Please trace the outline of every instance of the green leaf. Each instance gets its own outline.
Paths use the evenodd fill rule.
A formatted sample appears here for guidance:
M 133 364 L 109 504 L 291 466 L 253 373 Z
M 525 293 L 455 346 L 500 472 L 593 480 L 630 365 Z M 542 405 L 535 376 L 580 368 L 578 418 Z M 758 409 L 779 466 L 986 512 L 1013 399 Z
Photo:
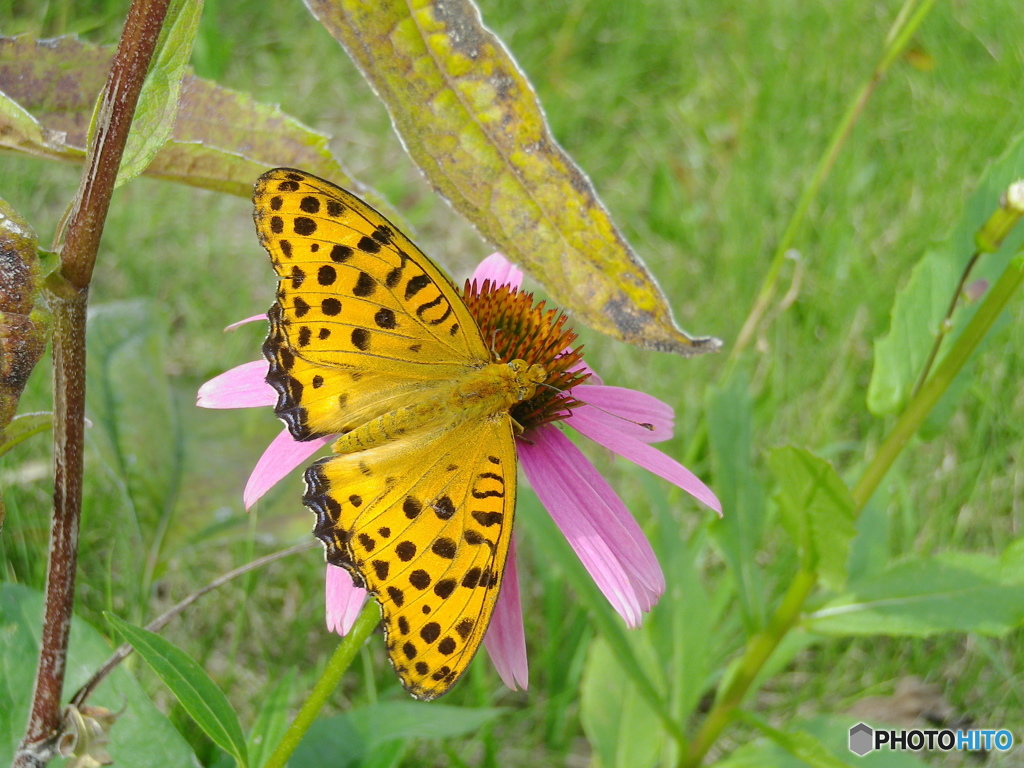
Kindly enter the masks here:
M 171 513 L 179 485 L 183 459 L 182 432 L 169 380 L 164 370 L 165 359 L 166 322 L 153 302 L 138 300 L 94 306 L 89 312 L 87 413 L 98 429 L 98 434 L 92 435 L 115 472 L 124 482 L 132 502 L 144 521 L 154 523 L 160 518 Z
M 14 418 L 3 432 L 0 441 L 0 457 L 28 438 L 35 435 L 52 429 L 53 423 L 53 414 L 49 411 L 39 413 L 23 414 Z
M 183 77 L 185 76 L 203 7 L 203 0 L 171 0 L 149 69 L 141 91 L 115 183 L 116 187 L 137 176 L 145 170 L 171 135 L 178 109 Z
M 850 545 L 856 533 L 854 525 L 855 505 L 849 490 L 829 463 L 805 450 L 790 446 L 772 450 L 769 461 L 778 485 L 778 499 L 783 524 L 798 546 L 803 567 L 817 574 L 824 585 L 834 590 L 840 589 L 845 582 Z
M 689 355 L 719 348 L 718 340 L 692 338 L 676 328 L 668 301 L 645 266 L 613 223 L 586 176 L 553 139 L 538 100 L 526 78 L 501 42 L 482 24 L 479 12 L 470 0 L 422 2 L 413 6 L 399 0 L 369 4 L 358 0 L 306 0 L 313 14 L 346 49 L 387 107 L 410 155 L 440 192 L 511 260 L 522 265 L 544 284 L 551 297 L 596 330 L 637 346 Z
M 9 583 L 0 585 L 0 726 L 0 765 L 9 765 L 27 721 L 39 652 L 40 635 L 43 621 L 43 594 L 22 585 Z M 102 682 L 88 701 L 89 705 L 104 707 L 121 714 L 109 732 L 109 751 L 116 764 L 135 768 L 198 767 L 199 763 L 189 747 L 170 721 L 158 710 L 132 675 L 119 666 Z M 82 619 L 74 616 L 71 625 L 65 694 L 68 698 L 107 660 L 112 651 L 109 641 Z
M 796 729 L 782 730 L 774 728 L 760 718 L 748 713 L 742 718 L 747 722 L 753 724 L 773 742 L 804 764 L 813 768 L 845 768 L 850 764 L 834 756 L 825 745 L 811 734 Z
M 939 324 L 945 314 L 962 271 L 976 249 L 973 236 L 998 206 L 1000 197 L 1012 182 L 1024 176 L 1024 132 L 1013 140 L 1005 153 L 988 166 L 976 190 L 968 199 L 962 214 L 942 243 L 926 253 L 914 268 L 906 286 L 898 293 L 892 309 L 889 332 L 875 341 L 875 360 L 867 400 L 870 411 L 879 416 L 898 412 L 903 408 L 939 332 Z M 972 273 L 972 278 L 996 279 L 1024 240 L 1024 227 L 1019 226 L 1006 239 L 996 253 L 983 255 Z M 969 321 L 978 305 L 959 308 L 954 314 L 953 327 L 944 340 L 943 350 L 949 347 Z M 949 413 L 964 385 L 955 383 L 936 409 L 939 414 Z M 970 375 L 965 367 L 958 380 Z
M 243 768 L 248 764 L 247 749 L 237 717 L 226 698 L 202 667 L 181 650 L 157 634 L 135 626 L 109 613 L 105 613 L 107 619 L 162 680 L 186 711 L 210 738 L 216 744 L 233 756 Z
M 499 708 L 465 708 L 440 704 L 397 701 L 377 704 L 355 710 L 347 714 L 316 720 L 288 761 L 289 768 L 346 768 L 350 766 L 389 765 L 395 758 L 395 745 L 412 739 L 435 740 L 462 736 L 474 733 L 507 711 Z
M 883 571 L 850 583 L 847 594 L 834 599 L 807 617 L 806 626 L 810 631 L 828 634 L 874 634 L 924 637 L 945 632 L 974 632 L 985 635 L 1001 636 L 1021 625 L 1024 620 L 1024 569 L 1013 561 L 1004 562 L 991 556 L 971 553 L 947 553 L 929 558 L 918 558 L 898 563 Z
M 764 491 L 755 474 L 751 459 L 753 423 L 753 406 L 744 378 L 735 374 L 724 385 L 710 388 L 707 397 L 707 411 L 709 442 L 715 488 L 722 503 L 723 517 L 711 524 L 710 530 L 735 579 L 745 626 L 749 633 L 756 631 L 765 621 L 763 578 L 755 562 L 755 555 L 763 532 L 765 507 Z
M 364 190 L 347 175 L 329 149 L 329 137 L 314 131 L 275 107 L 254 101 L 250 96 L 196 77 L 189 71 L 182 76 L 178 109 L 171 134 L 145 170 L 145 174 L 250 198 L 254 179 L 271 166 L 297 166 L 359 192 L 395 221 L 400 220 L 382 200 Z M 79 162 L 84 156 L 87 129 L 96 99 L 105 82 L 115 48 L 88 44 L 70 36 L 42 42 L 28 35 L 13 38 L 0 36 L 0 90 L 43 126 L 43 142 L 19 143 L 11 147 L 21 152 Z
M 666 735 L 656 714 L 645 701 L 619 663 L 608 644 L 601 638 L 597 638 L 590 646 L 584 670 L 580 706 L 580 719 L 587 738 L 599 759 L 601 768 L 643 768 L 656 765 L 666 742 Z M 648 644 L 644 634 L 631 632 L 632 648 L 637 658 L 645 660 L 649 675 L 661 678 L 653 649 Z
M 441 704 L 406 701 L 396 701 L 382 703 L 354 710 L 348 716 L 353 726 L 365 735 L 366 743 L 371 747 L 396 739 L 432 739 L 451 738 L 473 733 L 509 711 L 502 708 L 467 708 Z
M 853 719 L 830 716 L 820 716 L 809 720 L 793 722 L 780 739 L 751 741 L 738 748 L 727 757 L 714 763 L 715 768 L 805 768 L 809 765 L 850 766 L 857 768 L 924 768 L 927 764 L 916 757 L 913 753 L 883 750 L 875 751 L 860 758 L 848 750 L 848 729 L 857 722 Z M 817 760 L 828 761 L 830 757 L 833 762 L 813 762 Z

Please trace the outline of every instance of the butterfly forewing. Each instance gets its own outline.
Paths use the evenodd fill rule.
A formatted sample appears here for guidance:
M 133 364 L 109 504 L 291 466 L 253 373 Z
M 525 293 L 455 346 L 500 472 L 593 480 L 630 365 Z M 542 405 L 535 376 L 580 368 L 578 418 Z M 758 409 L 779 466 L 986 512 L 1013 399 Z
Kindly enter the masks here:
M 515 504 L 516 461 L 510 416 L 499 413 L 490 419 L 464 423 L 451 430 L 441 429 L 414 442 L 396 442 L 369 452 L 338 455 L 320 461 L 308 470 L 305 502 L 318 513 L 316 532 L 328 546 L 328 561 L 346 568 L 378 598 L 382 605 L 389 655 L 406 689 L 419 699 L 432 699 L 446 692 L 462 674 L 481 643 L 492 615 L 507 557 Z M 414 473 L 399 473 L 402 467 L 417 467 Z

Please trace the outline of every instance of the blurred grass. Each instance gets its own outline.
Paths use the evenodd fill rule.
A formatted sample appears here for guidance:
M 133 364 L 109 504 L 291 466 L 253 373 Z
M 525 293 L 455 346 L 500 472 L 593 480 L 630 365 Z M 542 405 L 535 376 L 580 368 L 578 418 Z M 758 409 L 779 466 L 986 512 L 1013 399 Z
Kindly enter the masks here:
M 782 0 L 736 4 L 672 0 L 627 4 L 603 0 L 484 2 L 483 18 L 505 41 L 536 85 L 558 139 L 587 172 L 628 237 L 660 280 L 684 328 L 733 342 L 794 203 L 844 108 L 870 71 L 899 3 L 847 0 L 818 4 Z M 790 442 L 816 449 L 854 479 L 866 451 L 885 431 L 864 408 L 873 339 L 886 330 L 892 297 L 928 244 L 941 237 L 983 169 L 1024 126 L 1024 20 L 1014 0 L 937 5 L 915 42 L 916 56 L 901 62 L 876 91 L 812 209 L 794 254 L 804 266 L 791 309 L 778 316 L 741 363 L 754 385 L 756 463 L 769 447 Z M 95 451 L 90 450 L 79 586 L 80 612 L 101 626 L 100 610 L 142 621 L 239 562 L 307 536 L 312 517 L 301 505 L 299 477 L 284 482 L 246 519 L 239 499 L 248 471 L 279 427 L 268 412 L 200 412 L 192 406 L 197 385 L 228 367 L 258 357 L 263 330 L 259 323 L 222 335 L 223 325 L 266 310 L 272 299 L 272 275 L 252 230 L 249 202 L 140 178 L 115 194 L 91 297 L 94 303 L 137 297 L 152 299 L 170 319 L 167 367 L 186 432 L 185 478 L 150 597 L 125 588 L 140 579 L 149 532 L 129 533 L 125 491 Z M 430 190 L 400 149 L 384 111 L 339 48 L 297 3 L 262 3 L 258 14 L 226 2 L 208 0 L 194 62 L 198 73 L 272 103 L 334 137 L 331 148 L 356 176 L 382 191 L 417 226 L 417 241 L 459 275 L 490 250 Z M 1022 529 L 1022 311 L 1017 303 L 1012 322 L 987 343 L 974 382 L 943 435 L 906 453 L 885 484 L 889 554 L 925 553 L 958 547 L 997 551 Z M 867 639 L 828 642 L 805 652 L 762 696 L 770 712 L 841 711 L 866 692 L 891 692 L 895 679 L 912 673 L 941 684 L 956 709 L 983 718 L 982 728 L 1022 721 L 1024 635 L 998 641 L 953 637 L 922 641 Z M 520 547 L 532 674 L 529 694 L 501 693 L 489 664 L 478 664 L 448 703 L 514 705 L 480 746 L 451 743 L 446 756 L 419 754 L 424 764 L 578 765 L 588 752 L 578 724 L 579 661 L 569 653 L 593 632 L 554 568 L 531 557 L 528 530 Z M 166 632 L 214 673 L 247 724 L 263 687 L 291 668 L 310 676 L 335 644 L 322 630 L 322 557 L 315 549 L 213 593 Z M 704 391 L 722 370 L 722 356 L 687 361 L 639 352 L 583 331 L 591 362 L 609 382 L 643 387 L 678 409 L 678 436 L 664 449 L 681 456 L 702 418 Z M 49 447 L 40 437 L 0 462 L 8 509 L 0 577 L 42 587 L 47 533 Z M 77 184 L 79 168 L 5 156 L 1 194 L 34 223 L 44 246 Z M 78 32 L 97 42 L 114 42 L 125 2 L 0 2 L 3 31 Z M 652 501 L 631 469 L 603 463 L 633 511 L 646 522 Z M 784 538 L 771 531 L 762 553 L 771 580 L 782 578 L 792 561 Z M 43 364 L 31 381 L 22 410 L 48 408 L 48 368 Z M 377 642 L 370 648 L 380 696 L 396 695 L 397 684 Z M 353 674 L 334 702 L 365 701 L 365 684 Z M 679 525 L 694 530 L 707 514 L 682 501 Z M 709 552 L 706 579 L 722 576 L 721 563 Z

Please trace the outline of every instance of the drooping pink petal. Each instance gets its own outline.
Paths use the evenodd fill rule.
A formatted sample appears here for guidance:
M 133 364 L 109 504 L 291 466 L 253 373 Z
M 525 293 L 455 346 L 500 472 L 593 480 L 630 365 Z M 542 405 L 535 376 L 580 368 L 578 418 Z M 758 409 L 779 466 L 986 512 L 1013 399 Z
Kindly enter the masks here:
M 676 485 L 721 515 L 722 511 L 720 502 L 712 491 L 698 478 L 681 464 L 652 446 L 625 434 L 619 429 L 610 427 L 602 421 L 586 417 L 577 420 L 574 415 L 565 423 L 601 445 Z
M 592 385 L 588 383 L 572 391 L 572 395 L 589 405 L 574 409 L 567 423 L 585 433 L 582 423 L 599 425 L 632 437 L 646 443 L 654 443 L 672 438 L 674 423 L 674 411 L 669 405 L 645 393 L 626 388 L 600 385 Z
M 606 597 L 632 628 L 639 625 L 641 613 L 651 609 L 665 588 L 664 576 L 649 543 L 621 500 L 589 462 L 559 429 L 550 425 L 545 425 L 530 432 L 527 441 L 517 441 L 524 470 L 536 493 Z
M 276 404 L 278 394 L 266 383 L 267 361 L 253 361 L 233 368 L 204 383 L 198 391 L 197 402 L 198 407 L 220 409 L 272 406 Z
M 351 575 L 343 568 L 328 564 L 326 568 L 326 586 L 325 590 L 326 610 L 326 621 L 328 630 L 336 632 L 342 636 L 346 635 L 351 629 L 369 595 L 367 591 L 355 585 Z
M 499 675 L 506 686 L 512 690 L 525 690 L 528 686 L 528 666 L 515 552 L 515 541 L 514 536 L 511 542 L 501 588 L 489 627 L 484 638 L 484 645 Z
M 319 449 L 331 441 L 330 436 L 307 441 L 296 441 L 286 428 L 271 442 L 258 461 L 250 476 L 243 493 L 244 506 L 247 510 L 272 487 L 290 472 L 304 462 Z
M 514 289 L 518 289 L 521 285 L 523 277 L 523 271 L 510 262 L 502 254 L 495 252 L 480 262 L 470 278 L 479 286 L 483 284 L 484 280 L 490 280 L 493 287 L 507 285 Z
M 253 322 L 260 321 L 267 321 L 267 313 L 263 313 L 263 314 L 252 316 L 236 322 L 229 325 L 224 328 L 224 332 L 232 331 L 243 325 Z

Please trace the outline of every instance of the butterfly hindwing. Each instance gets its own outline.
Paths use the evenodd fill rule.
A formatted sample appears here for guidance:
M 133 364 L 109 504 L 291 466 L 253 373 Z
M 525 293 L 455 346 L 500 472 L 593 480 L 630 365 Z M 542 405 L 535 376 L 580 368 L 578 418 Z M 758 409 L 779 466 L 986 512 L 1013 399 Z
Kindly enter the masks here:
M 452 430 L 440 430 L 417 441 L 396 441 L 365 452 L 337 455 L 317 462 L 306 472 L 307 492 L 304 500 L 317 514 L 316 534 L 327 544 L 328 561 L 348 569 L 381 602 L 389 655 L 405 687 L 417 698 L 432 699 L 446 692 L 465 670 L 480 645 L 492 615 L 508 553 L 516 495 L 516 458 L 511 419 L 505 412 L 484 420 L 464 422 Z M 392 474 L 395 467 L 414 466 L 419 470 L 412 475 Z

